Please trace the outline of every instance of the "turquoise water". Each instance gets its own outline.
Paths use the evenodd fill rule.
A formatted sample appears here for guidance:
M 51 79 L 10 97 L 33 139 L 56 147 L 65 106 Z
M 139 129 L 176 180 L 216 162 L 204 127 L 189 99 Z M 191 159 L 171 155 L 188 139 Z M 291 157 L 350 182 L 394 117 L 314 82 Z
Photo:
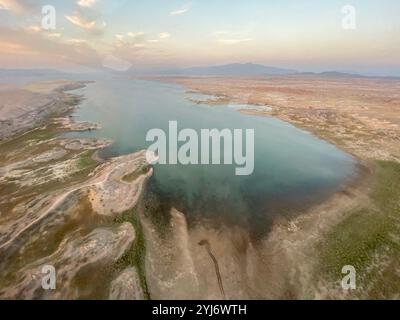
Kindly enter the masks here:
M 301 210 L 319 202 L 342 187 L 353 176 L 355 169 L 354 159 L 331 145 L 289 124 L 274 118 L 245 115 L 227 106 L 212 107 L 188 101 L 189 95 L 183 87 L 156 82 L 129 80 L 101 80 L 78 91 L 87 97 L 76 112 L 77 120 L 97 122 L 103 126 L 101 130 L 84 133 L 73 133 L 79 135 L 111 138 L 116 142 L 102 153 L 107 157 L 129 153 L 149 147 L 151 143 L 145 141 L 147 131 L 154 128 L 160 128 L 168 132 L 168 121 L 177 120 L 179 129 L 192 128 L 198 131 L 202 129 L 255 129 L 255 172 L 249 176 L 235 176 L 234 165 L 156 165 L 148 190 L 146 209 L 164 215 L 172 206 L 185 213 L 190 223 L 207 218 L 210 222 L 240 224 L 248 227 L 258 234 L 267 231 L 273 219 L 299 214 Z

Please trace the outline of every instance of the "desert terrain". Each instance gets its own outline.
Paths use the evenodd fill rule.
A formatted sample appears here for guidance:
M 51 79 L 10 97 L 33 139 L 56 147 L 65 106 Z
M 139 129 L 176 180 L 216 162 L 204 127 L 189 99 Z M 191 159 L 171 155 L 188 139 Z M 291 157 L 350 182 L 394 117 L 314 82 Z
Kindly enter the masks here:
M 358 173 L 352 182 L 325 202 L 289 221 L 276 221 L 273 231 L 262 241 L 254 243 L 243 230 L 215 229 L 205 224 L 182 232 L 181 216 L 175 212 L 171 223 L 175 246 L 181 246 L 186 242 L 186 247 L 178 251 L 171 250 L 168 258 L 161 259 L 168 252 L 164 248 L 159 264 L 153 262 L 152 270 L 148 272 L 149 281 L 153 281 L 155 273 L 160 278 L 172 272 L 163 270 L 166 261 L 180 261 L 179 266 L 186 260 L 185 277 L 193 277 L 194 288 L 192 298 L 205 297 L 209 298 L 290 299 L 398 299 L 400 274 L 400 208 L 399 204 L 400 186 L 400 81 L 391 79 L 341 77 L 324 77 L 309 75 L 241 78 L 207 77 L 164 77 L 151 79 L 183 85 L 187 91 L 206 95 L 207 99 L 196 102 L 214 107 L 229 104 L 254 104 L 254 110 L 244 109 L 239 111 L 252 115 L 277 117 L 332 143 L 355 157 L 359 164 Z M 357 272 L 357 290 L 344 291 L 341 286 L 342 268 L 345 264 L 354 266 Z M 221 292 L 218 287 L 212 261 L 198 244 L 204 240 L 208 242 L 219 264 L 226 292 Z M 156 286 L 157 297 L 178 294 L 181 281 L 164 283 L 159 279 Z M 152 244 L 162 246 L 160 241 L 152 240 Z
M 153 172 L 146 162 L 144 152 L 119 157 L 104 161 L 97 156 L 97 151 L 113 142 L 107 139 L 65 138 L 63 133 L 98 129 L 96 124 L 74 121 L 69 115 L 83 97 L 66 92 L 70 90 L 83 87 L 86 83 L 65 81 L 39 82 L 26 86 L 3 86 L 0 95 L 2 118 L 0 152 L 0 267 L 2 271 L 0 278 L 0 297 L 4 299 L 62 299 L 99 298 L 144 299 L 145 295 L 138 272 L 137 245 L 140 235 L 133 226 L 132 210 L 140 199 L 145 183 Z M 58 272 L 57 290 L 45 291 L 42 287 L 42 266 L 52 265 Z M 97 285 L 88 285 L 93 280 Z
M 311 75 L 291 75 L 287 76 L 253 77 L 254 78 L 239 77 L 226 78 L 220 77 L 192 77 L 158 78 L 159 80 L 180 84 L 193 91 L 215 96 L 215 100 L 201 101 L 215 106 L 219 104 L 246 104 L 272 107 L 271 111 L 254 110 L 250 111 L 242 110 L 253 114 L 277 117 L 309 131 L 326 140 L 330 141 L 362 159 L 392 160 L 399 161 L 400 157 L 398 145 L 400 137 L 400 80 L 380 78 L 335 77 Z
M 62 134 L 73 131 L 97 130 L 99 125 L 86 122 L 76 122 L 70 115 L 84 97 L 66 91 L 84 86 L 83 82 L 43 82 L 24 86 L 2 85 L 0 93 L 2 124 L 0 150 L 0 268 L 0 297 L 26 299 L 326 299 L 399 298 L 400 260 L 400 164 L 399 137 L 400 115 L 400 81 L 385 79 L 351 78 L 328 78 L 299 75 L 282 77 L 244 78 L 163 78 L 158 80 L 182 84 L 188 91 L 212 95 L 216 98 L 197 102 L 213 108 L 228 104 L 253 104 L 255 110 L 240 110 L 252 115 L 280 118 L 334 144 L 357 158 L 359 165 L 358 173 L 352 182 L 325 202 L 292 219 L 276 221 L 272 230 L 265 238 L 254 241 L 245 230 L 240 228 L 216 228 L 205 221 L 189 228 L 184 213 L 171 208 L 170 216 L 161 231 L 147 213 L 148 204 L 141 202 L 148 181 L 153 173 L 142 152 L 105 160 L 97 152 L 113 142 L 106 139 L 67 138 Z M 42 265 L 55 265 L 62 280 L 57 285 L 58 291 L 44 291 L 41 287 L 41 269 Z M 357 291 L 343 291 L 340 285 L 343 265 L 354 265 L 357 271 Z

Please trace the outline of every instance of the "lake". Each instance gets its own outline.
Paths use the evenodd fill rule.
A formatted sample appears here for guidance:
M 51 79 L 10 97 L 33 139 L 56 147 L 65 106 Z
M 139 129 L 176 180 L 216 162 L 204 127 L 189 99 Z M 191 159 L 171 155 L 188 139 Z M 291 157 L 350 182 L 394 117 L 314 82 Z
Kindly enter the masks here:
M 248 227 L 254 235 L 261 235 L 268 231 L 273 219 L 289 217 L 300 213 L 311 206 L 319 203 L 336 191 L 340 190 L 354 175 L 356 163 L 354 159 L 334 146 L 319 139 L 314 136 L 287 123 L 272 117 L 265 117 L 243 114 L 231 106 L 211 106 L 198 104 L 190 100 L 197 95 L 189 92 L 183 87 L 173 84 L 138 80 L 102 79 L 82 89 L 73 91 L 84 95 L 85 99 L 74 114 L 78 121 L 89 121 L 99 123 L 103 129 L 90 132 L 71 134 L 75 136 L 104 137 L 113 139 L 115 143 L 103 151 L 102 156 L 109 157 L 129 153 L 148 148 L 152 143 L 145 140 L 148 130 L 155 128 L 160 128 L 168 132 L 168 121 L 177 121 L 179 129 L 190 128 L 200 132 L 200 129 L 253 129 L 255 134 L 254 173 L 248 176 L 235 176 L 234 165 L 154 165 L 154 175 L 149 183 L 145 202 L 145 209 L 159 217 L 167 217 L 170 208 L 175 207 L 186 215 L 190 224 L 202 221 L 213 223 L 238 224 Z

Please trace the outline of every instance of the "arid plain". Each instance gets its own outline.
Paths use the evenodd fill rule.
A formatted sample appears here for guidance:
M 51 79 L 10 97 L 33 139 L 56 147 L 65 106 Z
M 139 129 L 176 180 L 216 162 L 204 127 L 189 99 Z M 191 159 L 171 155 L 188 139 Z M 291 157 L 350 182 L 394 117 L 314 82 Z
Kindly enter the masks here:
M 83 98 L 67 90 L 85 86 L 83 82 L 43 82 L 21 87 L 3 85 L 0 92 L 2 99 L 2 125 L 0 195 L 0 250 L 3 272 L 0 281 L 0 296 L 4 298 L 42 298 L 209 299 L 268 299 L 273 298 L 296 299 L 399 298 L 400 258 L 400 147 L 400 81 L 394 79 L 304 75 L 277 77 L 230 78 L 214 77 L 180 77 L 151 79 L 183 85 L 187 91 L 212 95 L 214 99 L 196 102 L 214 108 L 228 104 L 251 104 L 257 107 L 240 111 L 254 115 L 279 118 L 330 142 L 355 157 L 359 163 L 357 174 L 351 183 L 322 203 L 291 219 L 275 221 L 272 231 L 264 238 L 255 242 L 243 228 L 215 228 L 204 223 L 189 228 L 184 214 L 172 208 L 165 234 L 160 234 L 146 214 L 146 206 L 140 201 L 152 172 L 141 152 L 104 161 L 96 152 L 113 142 L 106 139 L 67 138 L 63 135 L 70 131 L 96 130 L 98 125 L 84 122 L 79 124 L 69 116 Z M 44 264 L 55 264 L 64 280 L 56 292 L 43 292 L 40 287 L 40 267 Z M 357 272 L 357 290 L 346 292 L 340 286 L 342 265 L 355 265 Z M 215 260 L 210 259 L 210 251 Z

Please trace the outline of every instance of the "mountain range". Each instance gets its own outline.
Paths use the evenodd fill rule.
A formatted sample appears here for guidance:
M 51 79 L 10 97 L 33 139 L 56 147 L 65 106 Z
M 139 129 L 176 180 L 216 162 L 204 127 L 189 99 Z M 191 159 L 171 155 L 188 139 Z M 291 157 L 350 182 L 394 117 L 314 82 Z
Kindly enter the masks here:
M 246 76 L 269 75 L 284 75 L 296 73 L 298 71 L 287 69 L 274 67 L 257 64 L 249 63 L 242 64 L 238 63 L 233 64 L 219 65 L 215 66 L 197 67 L 188 68 L 171 70 L 165 70 L 164 73 L 169 74 L 183 75 L 202 76 L 202 75 L 207 76 Z
M 355 73 L 334 71 L 314 72 L 299 72 L 295 70 L 275 67 L 251 63 L 234 63 L 223 65 L 198 67 L 184 68 L 164 68 L 160 69 L 146 68 L 132 68 L 125 72 L 119 72 L 107 69 L 105 74 L 109 72 L 116 75 L 127 76 L 257 76 L 280 75 L 314 75 L 324 77 L 332 77 L 361 78 L 365 77 L 372 78 L 399 79 L 399 77 L 382 76 L 364 75 Z M 102 73 L 97 72 L 91 73 L 69 73 L 53 69 L 0 69 L 0 77 L 3 81 L 9 78 L 46 78 L 55 79 L 62 78 L 66 79 L 73 78 L 71 79 L 79 78 L 84 76 L 89 77 L 94 74 L 98 77 Z

